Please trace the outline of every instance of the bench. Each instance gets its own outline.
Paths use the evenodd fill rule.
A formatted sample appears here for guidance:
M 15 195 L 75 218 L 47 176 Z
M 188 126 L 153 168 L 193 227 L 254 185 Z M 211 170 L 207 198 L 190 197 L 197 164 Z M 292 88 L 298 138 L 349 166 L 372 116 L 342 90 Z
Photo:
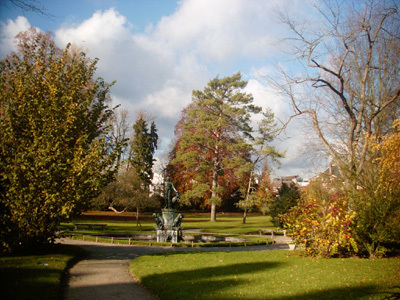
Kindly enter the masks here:
M 270 234 L 272 239 L 274 239 L 275 233 L 283 233 L 283 236 L 286 237 L 286 230 L 267 229 L 259 229 L 258 232 L 259 230 L 259 235 L 268 234 Z
M 105 230 L 103 229 L 108 225 L 106 224 L 102 224 L 86 223 L 74 223 L 74 229 L 77 230 L 78 230 L 79 227 L 88 227 L 89 230 L 94 230 L 94 227 L 101 227 L 101 230 Z

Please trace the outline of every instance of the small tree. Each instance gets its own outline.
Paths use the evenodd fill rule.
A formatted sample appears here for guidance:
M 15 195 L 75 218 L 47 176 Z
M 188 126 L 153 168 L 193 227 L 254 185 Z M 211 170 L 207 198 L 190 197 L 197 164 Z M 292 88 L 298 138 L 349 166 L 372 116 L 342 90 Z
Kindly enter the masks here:
M 139 218 L 139 212 L 144 209 L 156 207 L 160 204 L 156 195 L 150 195 L 148 189 L 142 188 L 147 184 L 139 176 L 136 170 L 123 168 L 117 176 L 115 181 L 111 183 L 103 189 L 101 194 L 95 200 L 96 203 L 117 213 L 121 213 L 127 210 L 129 211 L 136 210 L 136 222 L 138 227 L 140 225 Z
M 263 192 L 261 191 L 257 192 L 255 174 L 258 167 L 259 163 L 264 162 L 264 168 L 263 173 L 267 172 L 269 175 L 268 164 L 268 160 L 278 165 L 278 159 L 284 157 L 284 154 L 279 152 L 275 147 L 269 144 L 274 140 L 276 131 L 275 129 L 276 125 L 273 112 L 268 108 L 263 114 L 263 118 L 259 123 L 258 131 L 251 145 L 252 160 L 244 166 L 243 171 L 239 174 L 248 176 L 245 181 L 244 179 L 241 190 L 244 199 L 238 202 L 237 206 L 243 210 L 243 223 L 246 223 L 247 211 L 257 204 L 265 208 L 265 202 L 269 202 L 271 198 L 269 193 Z M 266 188 L 265 184 L 270 180 L 264 177 L 262 179 L 264 186 L 259 186 L 262 188 Z M 248 174 L 245 173 L 246 170 Z
M 283 225 L 278 217 L 282 214 L 284 214 L 289 211 L 290 208 L 296 206 L 301 196 L 299 189 L 294 183 L 289 184 L 283 183 L 281 187 L 278 194 L 273 199 L 270 206 L 269 211 L 273 222 L 275 226 L 281 226 Z
M 97 61 L 86 58 L 85 54 L 68 46 L 63 50 L 56 47 L 50 36 L 32 29 L 19 35 L 18 53 L 7 57 L 0 62 L 0 204 L 0 231 L 1 248 L 9 250 L 17 247 L 46 242 L 53 237 L 58 225 L 63 221 L 79 214 L 88 207 L 91 199 L 99 194 L 100 189 L 112 180 L 115 172 L 115 162 L 121 150 L 122 143 L 113 144 L 107 139 L 108 131 L 107 123 L 113 112 L 109 105 L 108 95 L 110 86 L 101 79 L 93 79 Z

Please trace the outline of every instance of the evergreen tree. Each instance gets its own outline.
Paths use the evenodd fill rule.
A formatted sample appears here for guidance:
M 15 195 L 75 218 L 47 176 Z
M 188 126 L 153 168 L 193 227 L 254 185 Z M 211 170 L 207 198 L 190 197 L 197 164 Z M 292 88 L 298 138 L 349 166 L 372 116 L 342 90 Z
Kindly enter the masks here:
M 148 123 L 145 119 L 143 114 L 139 114 L 138 118 L 133 126 L 134 133 L 133 134 L 133 138 L 131 141 L 131 151 L 129 159 L 129 164 L 137 173 L 139 177 L 143 182 L 147 189 L 151 183 L 153 176 L 153 172 L 152 170 L 155 159 L 153 158 L 157 145 L 158 138 L 156 126 L 153 121 L 151 125 L 149 130 Z
M 271 203 L 270 212 L 274 225 L 282 227 L 283 225 L 279 219 L 279 215 L 287 213 L 289 209 L 297 205 L 301 195 L 299 188 L 293 182 L 289 184 L 283 183 L 279 191 L 278 197 L 275 197 Z
M 193 198 L 207 195 L 209 204 L 211 208 L 211 221 L 216 221 L 216 207 L 221 201 L 222 188 L 219 182 L 219 176 L 229 169 L 233 169 L 246 165 L 250 146 L 249 141 L 252 131 L 250 124 L 251 113 L 259 113 L 262 109 L 253 105 L 253 96 L 242 91 L 248 83 L 242 80 L 239 72 L 232 76 L 220 79 L 217 77 L 210 81 L 204 91 L 193 91 L 191 108 L 187 112 L 188 116 L 184 123 L 180 139 L 180 147 L 172 163 L 183 163 L 185 167 L 196 174 L 196 182 L 191 189 L 182 196 L 189 201 Z M 209 183 L 204 180 L 207 175 L 211 178 Z

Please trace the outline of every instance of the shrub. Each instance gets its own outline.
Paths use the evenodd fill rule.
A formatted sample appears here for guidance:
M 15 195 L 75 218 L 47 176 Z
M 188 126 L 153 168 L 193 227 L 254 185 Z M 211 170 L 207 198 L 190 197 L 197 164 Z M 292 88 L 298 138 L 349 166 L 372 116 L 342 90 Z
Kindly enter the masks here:
M 353 233 L 355 214 L 354 212 L 349 212 L 347 205 L 347 200 L 341 196 L 335 195 L 325 206 L 316 199 L 305 200 L 297 206 L 290 209 L 288 213 L 280 216 L 281 222 L 285 224 L 286 229 L 295 242 L 304 246 L 307 254 L 311 256 L 333 257 L 334 256 L 348 256 L 358 252 L 358 248 L 354 238 Z

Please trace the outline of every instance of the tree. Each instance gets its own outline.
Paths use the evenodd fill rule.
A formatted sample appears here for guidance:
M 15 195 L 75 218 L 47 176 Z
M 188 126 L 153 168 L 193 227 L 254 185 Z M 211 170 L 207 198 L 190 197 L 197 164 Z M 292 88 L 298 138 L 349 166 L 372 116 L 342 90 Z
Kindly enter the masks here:
M 198 181 L 191 190 L 186 192 L 182 198 L 186 197 L 190 198 L 204 196 L 210 191 L 211 195 L 206 197 L 211 208 L 211 221 L 216 221 L 216 207 L 221 201 L 221 193 L 223 189 L 219 182 L 220 175 L 228 169 L 233 169 L 239 166 L 243 167 L 249 164 L 247 153 L 250 147 L 247 139 L 251 138 L 252 129 L 249 123 L 251 114 L 260 112 L 261 108 L 252 105 L 253 97 L 242 91 L 248 83 L 241 80 L 241 74 L 237 73 L 232 76 L 220 79 L 217 77 L 210 81 L 204 91 L 192 91 L 192 106 L 187 113 L 187 118 L 183 125 L 182 135 L 180 139 L 180 146 L 172 163 L 181 163 L 197 175 L 194 181 Z M 211 182 L 205 182 L 204 178 L 207 173 L 211 173 Z
M 274 115 L 270 109 L 267 109 L 263 114 L 263 119 L 259 122 L 258 135 L 255 137 L 251 146 L 251 152 L 252 156 L 251 163 L 245 166 L 245 171 L 249 171 L 248 180 L 244 182 L 246 186 L 242 186 L 242 194 L 244 195 L 244 199 L 238 202 L 237 206 L 243 210 L 243 223 L 246 223 L 247 211 L 258 203 L 260 205 L 266 201 L 270 200 L 269 194 L 260 192 L 255 194 L 257 190 L 255 186 L 255 174 L 259 163 L 264 161 L 264 172 L 269 172 L 267 169 L 267 160 L 269 160 L 273 163 L 278 163 L 278 158 L 284 157 L 284 154 L 275 149 L 275 147 L 270 145 L 275 137 L 276 129 L 275 131 L 276 124 L 274 120 Z M 263 193 L 266 199 L 259 198 Z M 265 182 L 266 182 L 266 178 L 262 178 Z
M 380 143 L 384 137 L 392 133 L 391 123 L 398 117 L 400 105 L 400 16 L 398 2 L 388 0 L 340 1 L 328 0 L 315 7 L 321 18 L 316 27 L 306 22 L 297 22 L 286 14 L 281 14 L 282 21 L 291 29 L 293 36 L 288 39 L 304 73 L 297 69 L 296 77 L 285 71 L 281 72 L 280 79 L 275 78 L 268 80 L 292 106 L 293 114 L 289 119 L 299 116 L 305 116 L 307 121 L 313 128 L 319 140 L 338 167 L 344 182 L 345 194 L 341 199 L 349 202 L 348 209 L 356 213 L 358 247 L 366 248 L 371 256 L 375 256 L 384 251 L 383 242 L 388 235 L 387 218 L 390 206 L 386 200 L 384 194 L 390 194 L 390 190 L 380 191 L 376 190 L 380 169 L 373 165 L 379 155 L 373 151 L 374 145 Z
M 274 192 L 271 185 L 270 175 L 270 171 L 268 165 L 266 161 L 264 161 L 264 164 L 262 173 L 260 177 L 260 183 L 258 184 L 257 191 L 257 199 L 255 204 L 259 211 L 264 215 L 265 215 L 269 212 L 270 208 L 270 206 L 275 196 Z
M 101 193 L 95 200 L 96 204 L 103 206 L 117 213 L 121 213 L 127 210 L 136 210 L 136 220 L 137 226 L 140 226 L 139 217 L 139 212 L 144 209 L 158 206 L 159 202 L 155 194 L 151 195 L 148 189 L 144 188 L 145 184 L 134 168 L 121 168 L 118 175 L 116 176 L 116 180 L 112 182 L 104 188 L 103 188 Z
M 127 143 L 128 139 L 127 137 L 129 129 L 129 124 L 127 120 L 129 114 L 126 109 L 117 109 L 110 119 L 110 125 L 112 129 L 109 135 L 112 144 L 117 145 L 122 144 L 124 145 L 117 159 L 117 166 L 121 166 L 120 165 L 124 158 L 123 156 L 126 152 L 127 148 Z
M 354 179 L 362 175 L 367 161 L 371 153 L 370 138 L 373 134 L 382 135 L 388 131 L 400 104 L 400 23 L 398 6 L 392 1 L 377 1 L 373 0 L 357 1 L 328 1 L 322 2 L 321 6 L 315 8 L 321 17 L 318 23 L 298 22 L 283 12 L 280 16 L 283 22 L 291 29 L 293 36 L 287 39 L 292 42 L 290 47 L 305 73 L 301 74 L 298 69 L 295 76 L 286 71 L 282 71 L 280 80 L 272 77 L 269 81 L 293 107 L 294 113 L 289 120 L 301 115 L 306 117 L 322 144 L 338 166 L 343 177 L 355 186 Z
M 272 201 L 269 209 L 272 220 L 275 226 L 283 226 L 279 219 L 279 215 L 284 214 L 289 211 L 292 207 L 296 206 L 301 196 L 299 189 L 293 182 L 291 184 L 287 184 L 283 182 L 278 194 Z
M 399 246 L 400 242 L 400 164 L 400 121 L 396 120 L 393 125 L 393 133 L 380 138 L 373 137 L 371 143 L 374 155 L 367 164 L 369 176 L 363 176 L 363 188 L 355 191 L 351 194 L 352 205 L 352 209 L 357 212 L 357 217 L 356 236 L 360 249 L 366 252 L 371 257 L 380 257 L 385 255 L 387 251 Z
M 152 170 L 154 162 L 155 161 L 153 157 L 156 149 L 157 149 L 157 144 L 158 138 L 156 126 L 153 120 L 150 129 L 148 127 L 148 122 L 146 121 L 143 113 L 139 113 L 138 117 L 133 127 L 133 136 L 131 140 L 130 146 L 129 163 L 128 168 L 133 168 L 137 173 L 140 179 L 141 179 L 147 191 L 153 177 L 153 170 Z
M 153 165 L 155 160 L 153 156 L 157 147 L 158 136 L 155 123 L 153 121 L 149 130 L 145 112 L 139 112 L 133 128 L 133 134 L 129 143 L 129 154 L 125 165 L 118 175 L 115 182 L 110 183 L 96 200 L 96 204 L 107 204 L 108 208 L 116 212 L 121 212 L 116 209 L 124 211 L 128 209 L 136 209 L 136 217 L 137 225 L 139 225 L 139 213 L 141 209 L 149 207 L 154 207 L 156 202 L 154 195 L 150 195 L 150 187 L 153 177 Z M 126 125 L 126 114 L 124 113 L 120 118 L 113 120 L 119 121 L 113 126 L 113 134 L 114 140 L 123 140 L 127 130 Z
M 54 16 L 48 14 L 42 4 L 40 0 L 0 0 L 0 4 L 4 3 L 5 5 L 8 2 L 24 11 L 31 11 L 36 13 L 40 15 L 43 15 L 47 17 L 52 17 Z
M 107 123 L 113 112 L 109 105 L 109 86 L 101 78 L 93 79 L 97 61 L 88 59 L 83 52 L 79 52 L 69 45 L 63 50 L 56 47 L 50 36 L 32 29 L 19 35 L 18 53 L 9 56 L 0 62 L 0 91 L 1 95 L 0 110 L 0 204 L 1 248 L 7 250 L 47 242 L 53 237 L 58 225 L 86 209 L 91 198 L 97 196 L 101 188 L 111 181 L 116 171 L 115 162 L 121 149 L 121 144 L 111 145 L 107 138 L 109 129 Z

